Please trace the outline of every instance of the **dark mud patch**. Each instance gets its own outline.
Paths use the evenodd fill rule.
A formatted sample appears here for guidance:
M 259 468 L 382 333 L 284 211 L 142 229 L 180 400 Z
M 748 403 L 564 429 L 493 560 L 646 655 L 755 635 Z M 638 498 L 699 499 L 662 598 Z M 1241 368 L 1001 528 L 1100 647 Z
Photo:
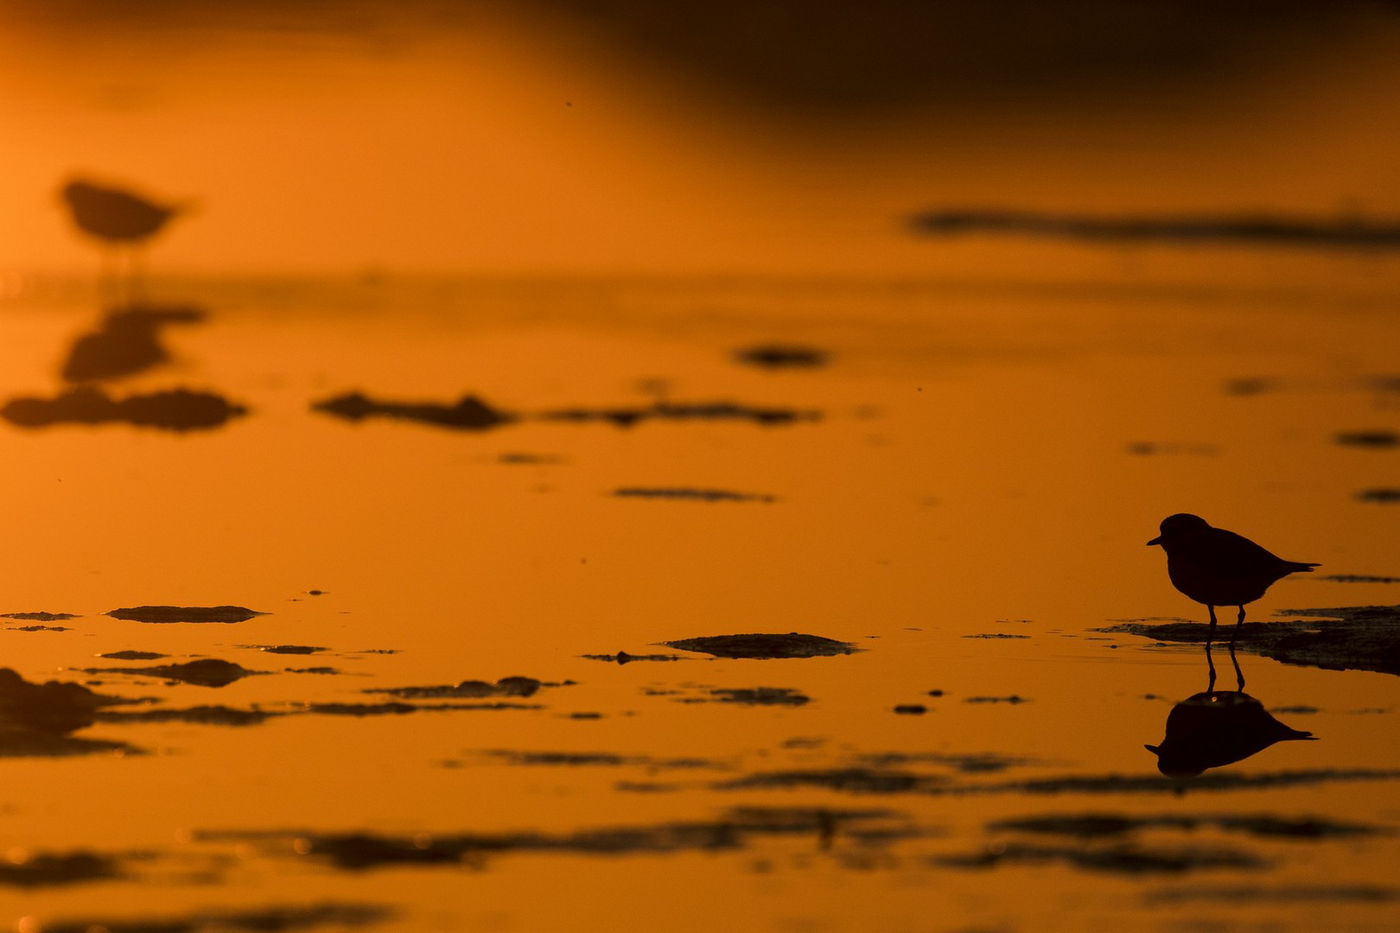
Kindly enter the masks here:
M 611 496 L 623 498 L 658 499 L 708 502 L 752 502 L 771 503 L 777 501 L 776 497 L 767 494 L 749 493 L 707 488 L 677 487 L 622 487 L 612 491 Z
M 946 778 L 909 772 L 859 767 L 827 769 L 797 769 L 755 773 L 739 778 L 712 784 L 715 790 L 741 790 L 819 788 L 857 794 L 935 793 L 945 789 Z
M 794 633 L 780 634 L 762 634 L 756 633 L 697 637 L 661 643 L 669 647 L 726 658 L 768 659 L 825 657 L 851 654 L 859 650 L 849 643 L 814 635 Z
M 1104 216 L 1019 210 L 955 208 L 920 212 L 910 222 L 915 233 L 948 237 L 978 233 L 1011 234 L 1096 243 L 1248 244 L 1256 246 L 1293 247 L 1372 250 L 1400 247 L 1400 225 L 1384 221 L 1375 223 L 1296 216 L 1249 214 L 1192 215 L 1136 215 Z
M 312 703 L 303 708 L 305 712 L 323 715 L 335 715 L 357 717 L 388 715 L 405 715 L 420 712 L 447 711 L 480 711 L 535 710 L 543 709 L 543 705 L 502 702 L 486 703 L 446 703 L 416 704 L 401 702 L 369 703 L 355 703 L 334 702 L 330 703 Z
M 901 704 L 893 707 L 893 712 L 902 715 L 923 715 L 927 713 L 928 709 L 925 705 L 919 704 Z
M 547 684 L 534 678 L 517 676 L 501 678 L 494 684 L 479 680 L 465 680 L 453 685 L 416 686 L 366 689 L 362 692 L 374 694 L 385 694 L 407 699 L 478 698 L 497 696 L 531 697 L 543 686 L 558 686 L 558 684 Z
M 61 424 L 84 424 L 127 423 L 135 426 L 177 431 L 219 428 L 234 418 L 247 414 L 247 409 L 215 393 L 176 389 L 115 399 L 94 386 L 80 386 L 52 398 L 20 397 L 12 399 L 0 408 L 0 416 L 21 428 L 38 428 Z
M 157 660 L 169 656 L 162 653 L 136 650 L 121 650 L 99 655 L 99 657 L 107 659 L 133 661 L 146 660 Z
M 1162 889 L 1149 892 L 1143 898 L 1150 904 L 1214 903 L 1229 905 L 1258 904 L 1307 904 L 1311 903 L 1356 904 L 1388 903 L 1400 900 L 1400 889 L 1370 885 L 1305 885 L 1291 884 L 1285 887 L 1268 887 L 1235 885 L 1223 886 L 1219 885 L 1203 886 L 1197 884 L 1187 888 Z
M 1284 385 L 1278 380 L 1266 377 L 1237 377 L 1226 381 L 1223 388 L 1226 394 L 1244 397 L 1259 395 L 1271 392 L 1280 391 Z
M 130 675 L 147 676 L 212 688 L 223 687 L 245 677 L 267 672 L 246 669 L 235 663 L 212 658 L 206 658 L 183 663 L 144 667 L 115 667 L 82 669 L 84 673 L 116 673 Z
M 548 454 L 538 454 L 523 452 L 501 452 L 496 458 L 496 462 L 509 465 L 555 465 L 565 462 L 561 456 Z
M 209 623 L 230 624 L 243 622 L 265 613 L 248 609 L 244 607 L 228 605 L 208 607 L 181 607 L 161 605 L 148 605 L 113 610 L 105 614 L 115 619 L 161 624 L 184 623 Z
M 585 659 L 615 663 L 621 665 L 637 661 L 648 661 L 653 662 L 676 661 L 685 660 L 680 656 L 674 655 L 652 654 L 638 655 L 630 654 L 624 651 L 620 651 L 615 654 L 587 654 L 580 656 Z
M 793 769 L 754 773 L 709 785 L 714 790 L 741 790 L 819 788 L 854 794 L 909 794 L 959 796 L 986 794 L 1012 794 L 1046 796 L 1066 794 L 1181 794 L 1187 791 L 1221 792 L 1253 789 L 1313 786 L 1339 782 L 1400 780 L 1400 770 L 1360 769 L 1328 769 L 1244 774 L 1229 772 L 1214 772 L 1188 778 L 1173 778 L 1156 774 L 1124 775 L 1070 775 L 1000 782 L 957 782 L 945 777 L 906 770 L 857 766 L 827 769 Z
M 964 774 L 985 774 L 1000 773 L 1010 769 L 1037 763 L 1034 759 L 1009 756 L 993 753 L 980 753 L 960 754 L 888 752 L 858 756 L 857 761 L 864 765 L 882 768 L 902 765 L 927 763 L 947 767 Z
M 42 684 L 28 682 L 12 669 L 0 667 L 0 733 L 37 733 L 49 735 L 63 735 L 91 724 L 98 709 L 105 699 L 82 685 L 70 682 L 49 681 Z
M 518 420 L 518 415 L 496 409 L 474 395 L 466 395 L 451 405 L 428 402 L 410 402 L 378 400 L 358 392 L 351 392 L 311 404 L 312 410 L 317 411 L 357 423 L 369 418 L 383 418 L 415 422 L 460 430 L 486 430 Z
M 360 871 L 389 866 L 482 866 L 489 858 L 514 853 L 556 853 L 616 856 L 638 854 L 742 851 L 764 837 L 810 835 L 818 848 L 828 848 L 837 838 L 878 847 L 896 839 L 918 834 L 900 815 L 881 810 L 746 807 L 733 809 L 712 820 L 594 828 L 565 833 L 533 831 L 396 836 L 361 833 L 275 833 L 201 832 L 196 837 L 208 841 L 240 841 L 263 845 L 275 852 L 320 860 L 342 870 Z
M 1217 640 L 1225 640 L 1236 632 L 1236 648 L 1287 663 L 1333 670 L 1365 670 L 1400 675 L 1400 606 L 1363 606 L 1285 610 L 1282 615 L 1314 617 L 1318 619 L 1259 622 L 1247 622 L 1239 628 L 1229 624 L 1217 632 Z M 1124 623 L 1100 630 L 1108 632 L 1121 632 L 1165 642 L 1184 643 L 1205 643 L 1210 627 L 1202 623 L 1172 623 L 1157 625 Z
M 976 853 L 935 857 L 931 862 L 941 867 L 984 869 L 1010 865 L 1039 865 L 1058 864 L 1082 870 L 1126 875 L 1177 874 L 1205 870 L 1266 868 L 1270 863 L 1247 851 L 1218 847 L 1152 847 L 1124 844 L 1100 847 L 1009 844 L 992 847 Z
M 810 698 L 794 688 L 778 687 L 757 687 L 753 688 L 716 688 L 709 691 L 710 695 L 720 702 L 744 705 L 765 706 L 800 706 L 810 702 Z
M 767 343 L 734 350 L 733 357 L 737 363 L 768 369 L 799 368 L 816 368 L 826 365 L 830 359 L 828 353 L 816 348 L 799 344 Z
M 484 751 L 480 755 L 518 766 L 613 767 L 634 766 L 657 770 L 698 769 L 720 769 L 722 765 L 715 761 L 699 758 L 663 758 L 602 752 L 527 751 L 497 749 Z
M 40 631 L 62 632 L 72 630 L 64 626 L 60 626 L 37 624 L 30 624 L 32 625 L 18 626 L 7 629 L 9 631 L 31 632 Z
M 603 422 L 626 428 L 651 420 L 680 421 L 748 421 L 763 426 L 773 426 L 820 420 L 820 412 L 787 408 L 761 407 L 723 401 L 694 403 L 657 402 L 650 406 L 609 408 L 571 408 L 544 412 L 536 416 L 543 420 L 583 423 L 590 422 Z
M 972 704 L 996 704 L 1005 703 L 1011 705 L 1017 705 L 1031 701 L 1028 699 L 1015 694 L 1007 696 L 973 696 L 965 698 L 962 702 Z
M 1127 444 L 1125 448 L 1126 452 L 1135 456 L 1176 455 L 1199 456 L 1211 456 L 1216 455 L 1220 452 L 1218 447 L 1208 444 L 1193 444 L 1135 441 Z
M 159 332 L 165 325 L 200 323 L 206 318 L 202 309 L 188 306 L 134 306 L 110 311 L 95 331 L 79 335 L 74 341 L 61 368 L 62 379 L 72 382 L 112 379 L 133 375 L 169 361 L 170 355 L 159 339 Z
M 329 903 L 300 907 L 277 906 L 246 910 L 210 910 L 175 916 L 154 916 L 128 919 L 92 918 L 46 921 L 43 926 L 43 933 L 190 933 L 208 933 L 212 931 L 249 931 L 253 933 L 269 933 L 327 926 L 344 929 L 370 926 L 392 919 L 395 914 L 389 908 L 370 905 Z
M 333 675 L 339 675 L 344 672 L 336 668 L 328 666 L 313 666 L 315 667 L 297 668 L 284 668 L 284 672 L 298 674 Z
M 115 755 L 122 756 L 143 754 L 141 749 L 123 742 L 79 737 L 41 731 L 11 730 L 0 722 L 0 758 L 55 758 L 94 755 Z
M 97 722 L 123 724 L 165 723 L 176 722 L 189 724 L 239 727 L 261 724 L 268 719 L 282 714 L 259 710 L 245 710 L 219 705 L 203 705 L 182 709 L 154 709 L 134 711 L 102 711 L 96 715 Z
M 978 633 L 961 636 L 964 638 L 973 639 L 1028 639 L 1030 636 L 1022 634 L 992 632 L 990 633 Z
M 33 888 L 68 885 L 117 878 L 123 875 L 114 859 L 91 852 L 78 851 L 65 854 L 36 853 L 31 855 L 17 852 L 14 857 L 0 860 L 0 886 Z
M 1303 840 L 1319 840 L 1393 834 L 1394 830 L 1382 826 L 1334 821 L 1314 816 L 1288 818 L 1270 814 L 1232 814 L 1132 816 L 1122 814 L 1084 813 L 1043 815 L 993 822 L 986 827 L 992 832 L 1017 832 L 1041 835 L 1057 835 L 1085 839 L 1125 836 L 1142 830 L 1166 828 L 1190 832 L 1211 828 L 1263 838 L 1283 838 Z
M 1335 574 L 1316 577 L 1318 580 L 1330 582 L 1358 584 L 1391 584 L 1400 583 L 1400 577 L 1353 574 Z
M 286 655 L 307 655 L 328 650 L 324 647 L 301 645 L 289 645 L 238 645 L 239 648 L 259 650 L 266 653 Z
M 949 790 L 956 794 L 1008 793 L 1040 795 L 1079 794 L 1097 794 L 1182 793 L 1188 790 L 1222 792 L 1239 790 L 1315 786 L 1339 782 L 1400 780 L 1400 770 L 1364 769 L 1316 769 L 1309 770 L 1249 773 L 1214 772 L 1183 778 L 1154 775 L 1073 775 L 1008 782 L 960 785 Z
M 1387 487 L 1363 490 L 1357 493 L 1356 497 L 1359 501 L 1383 504 L 1391 504 L 1400 503 L 1400 488 Z
M 1334 440 L 1338 445 L 1372 448 L 1388 448 L 1400 446 L 1400 433 L 1386 430 L 1362 431 L 1340 432 L 1334 435 Z
M 14 612 L 0 614 L 0 618 L 6 618 L 27 621 L 46 622 L 65 621 L 81 617 L 76 614 L 60 612 L 32 611 L 34 612 Z

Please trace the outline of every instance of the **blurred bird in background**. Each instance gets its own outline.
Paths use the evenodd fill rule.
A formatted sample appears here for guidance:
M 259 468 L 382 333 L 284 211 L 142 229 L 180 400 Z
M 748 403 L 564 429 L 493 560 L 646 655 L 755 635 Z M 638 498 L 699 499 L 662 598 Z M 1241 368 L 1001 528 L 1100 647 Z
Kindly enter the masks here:
M 63 186 L 61 194 L 78 228 L 110 249 L 112 271 L 108 271 L 108 261 L 104 259 L 103 284 L 113 289 L 119 303 L 123 300 L 132 305 L 139 304 L 143 297 L 144 285 L 140 251 L 147 241 L 157 234 L 171 218 L 189 208 L 183 206 L 160 204 L 126 190 L 101 186 L 82 179 L 74 179 Z M 123 249 L 127 249 L 128 269 L 123 283 L 118 262 Z

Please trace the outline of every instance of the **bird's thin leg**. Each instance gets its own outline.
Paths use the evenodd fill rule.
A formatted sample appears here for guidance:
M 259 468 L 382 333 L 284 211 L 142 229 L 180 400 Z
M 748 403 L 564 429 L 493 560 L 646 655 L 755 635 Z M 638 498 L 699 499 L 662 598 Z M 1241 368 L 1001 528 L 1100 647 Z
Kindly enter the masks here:
M 1216 680 L 1216 672 L 1211 653 L 1211 647 L 1214 633 L 1217 622 L 1213 606 L 1208 605 L 1208 609 L 1210 617 L 1210 622 L 1207 639 L 1205 645 L 1205 651 L 1209 672 L 1209 679 L 1207 693 L 1213 692 L 1214 687 Z
M 1236 628 L 1232 632 L 1230 643 L 1232 650 L 1238 634 L 1242 627 L 1245 617 L 1245 610 L 1243 605 L 1240 605 L 1237 620 Z
M 1237 679 L 1237 691 L 1243 694 L 1245 686 L 1245 680 L 1237 660 L 1233 641 L 1229 647 L 1229 652 L 1230 658 L 1234 667 Z

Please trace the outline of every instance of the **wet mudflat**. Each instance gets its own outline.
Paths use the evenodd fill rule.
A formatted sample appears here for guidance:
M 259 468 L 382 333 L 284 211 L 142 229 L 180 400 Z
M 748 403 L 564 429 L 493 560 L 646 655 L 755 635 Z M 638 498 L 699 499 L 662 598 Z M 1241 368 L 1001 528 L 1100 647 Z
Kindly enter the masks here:
M 207 309 L 199 327 L 161 329 L 186 380 L 247 406 L 239 417 L 194 433 L 153 431 L 123 421 L 0 427 L 13 498 L 0 642 L 0 759 L 6 768 L 0 922 L 21 930 L 582 929 L 768 930 L 1377 929 L 1400 924 L 1400 757 L 1395 508 L 1356 493 L 1400 482 L 1394 359 L 1400 326 L 1374 303 L 1241 291 L 999 291 L 912 284 L 613 282 L 603 311 L 597 284 L 476 305 L 471 282 L 444 311 L 441 287 L 379 286 L 380 309 L 337 318 L 337 285 L 268 292 L 209 281 L 173 298 Z M 1286 558 L 1322 562 L 1318 573 L 1281 582 L 1251 608 L 1231 661 L 1225 614 L 1208 668 L 1204 609 L 1170 588 L 1160 552 L 1143 546 L 1164 516 L 1185 509 L 1246 533 Z M 59 396 L 53 362 L 92 325 L 92 306 L 23 306 L 0 323 L 37 352 L 7 370 L 0 398 Z M 101 388 L 113 400 L 167 392 L 173 377 L 164 364 Z M 314 411 L 344 385 L 373 391 Z

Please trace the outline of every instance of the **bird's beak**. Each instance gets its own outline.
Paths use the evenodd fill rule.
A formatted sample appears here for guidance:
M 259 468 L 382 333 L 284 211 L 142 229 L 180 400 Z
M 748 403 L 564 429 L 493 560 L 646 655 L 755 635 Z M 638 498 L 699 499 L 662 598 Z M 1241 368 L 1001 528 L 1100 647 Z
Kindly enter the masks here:
M 1144 745 L 1144 748 L 1155 755 L 1160 755 L 1159 746 L 1149 745 Z
M 1161 537 L 1159 536 L 1145 543 L 1148 546 L 1161 545 Z

